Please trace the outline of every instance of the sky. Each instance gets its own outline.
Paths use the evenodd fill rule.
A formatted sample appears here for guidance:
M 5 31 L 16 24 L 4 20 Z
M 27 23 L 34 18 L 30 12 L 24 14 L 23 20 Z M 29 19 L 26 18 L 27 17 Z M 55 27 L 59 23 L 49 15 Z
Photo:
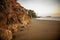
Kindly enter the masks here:
M 30 9 L 35 11 L 36 13 L 36 15 L 41 16 L 55 16 L 53 15 L 58 16 L 60 16 L 59 9 L 59 1 L 57 0 L 18 0 L 18 1 L 21 5 L 27 9 Z

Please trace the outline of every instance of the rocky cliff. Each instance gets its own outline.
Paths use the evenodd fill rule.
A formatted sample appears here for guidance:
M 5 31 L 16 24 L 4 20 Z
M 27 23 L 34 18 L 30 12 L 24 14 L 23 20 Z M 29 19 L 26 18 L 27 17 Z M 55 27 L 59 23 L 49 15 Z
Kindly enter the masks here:
M 10 33 L 12 32 L 13 33 L 17 32 L 19 27 L 28 25 L 31 22 L 31 16 L 28 14 L 28 10 L 21 6 L 17 1 L 17 0 L 0 0 L 0 31 L 1 33 L 0 33 L 0 40 L 10 40 L 7 36 L 4 36 L 3 32 L 6 34 L 6 32 L 4 32 L 4 29 L 6 31 L 6 30 L 12 31 Z M 3 36 L 6 37 L 3 39 Z M 3 34 L 3 36 L 1 36 L 1 34 Z M 9 34 L 9 32 L 8 31 L 7 32 Z M 2 33 L 1 31 L 3 31 Z M 3 29 L 3 30 L 2 29 Z M 12 35 L 12 34 L 11 35 Z M 10 38 L 11 38 L 11 37 Z M 5 38 L 6 38 L 6 39 Z

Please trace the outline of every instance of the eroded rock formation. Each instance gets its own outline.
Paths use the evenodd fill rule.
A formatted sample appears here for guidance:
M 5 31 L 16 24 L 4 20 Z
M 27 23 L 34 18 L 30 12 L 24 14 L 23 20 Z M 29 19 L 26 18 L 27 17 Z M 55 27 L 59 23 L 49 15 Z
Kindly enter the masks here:
M 28 10 L 23 7 L 18 3 L 17 0 L 0 0 L 0 38 L 1 40 L 10 40 L 11 39 L 11 37 L 8 38 L 9 35 L 12 35 L 11 32 L 13 33 L 17 32 L 19 27 L 28 25 L 31 22 L 31 16 L 28 14 Z M 4 37 L 1 36 L 2 34 Z M 6 31 L 6 30 L 9 30 L 9 31 Z M 6 35 L 8 35 L 7 37 Z M 1 31 L 2 31 L 2 32 Z M 6 32 L 5 31 L 6 31 Z M 10 32 L 9 32 L 10 31 Z M 9 33 L 8 32 L 9 32 Z M 5 33 L 5 34 L 4 33 Z M 7 34 L 8 33 L 8 34 Z M 9 33 L 10 33 L 10 34 Z M 6 34 L 6 35 L 5 34 Z M 5 38 L 4 38 L 5 37 Z M 3 38 L 4 38 L 4 39 Z
M 0 40 L 11 40 L 12 38 L 12 32 L 9 30 L 0 28 Z

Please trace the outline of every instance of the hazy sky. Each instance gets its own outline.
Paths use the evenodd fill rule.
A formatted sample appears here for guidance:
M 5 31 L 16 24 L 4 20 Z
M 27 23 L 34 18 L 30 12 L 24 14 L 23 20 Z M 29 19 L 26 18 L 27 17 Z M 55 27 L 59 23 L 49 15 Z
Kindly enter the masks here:
M 18 1 L 21 5 L 27 9 L 31 9 L 35 11 L 36 12 L 38 16 L 45 16 L 53 14 L 57 14 L 56 15 L 60 14 L 58 11 L 60 10 L 58 10 L 59 8 L 59 7 L 58 3 L 59 5 L 58 0 L 18 0 Z

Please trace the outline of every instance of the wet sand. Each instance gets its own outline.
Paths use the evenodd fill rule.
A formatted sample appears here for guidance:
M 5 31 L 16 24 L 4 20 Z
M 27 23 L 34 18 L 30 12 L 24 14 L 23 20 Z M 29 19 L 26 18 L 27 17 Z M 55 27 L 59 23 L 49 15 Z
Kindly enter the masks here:
M 59 36 L 60 32 L 60 21 L 50 20 L 42 20 L 32 19 L 32 23 L 30 25 L 29 24 L 25 30 L 24 28 L 24 31 L 16 33 L 15 32 L 16 36 L 15 40 L 59 40 L 60 36 L 59 38 L 60 34 Z

